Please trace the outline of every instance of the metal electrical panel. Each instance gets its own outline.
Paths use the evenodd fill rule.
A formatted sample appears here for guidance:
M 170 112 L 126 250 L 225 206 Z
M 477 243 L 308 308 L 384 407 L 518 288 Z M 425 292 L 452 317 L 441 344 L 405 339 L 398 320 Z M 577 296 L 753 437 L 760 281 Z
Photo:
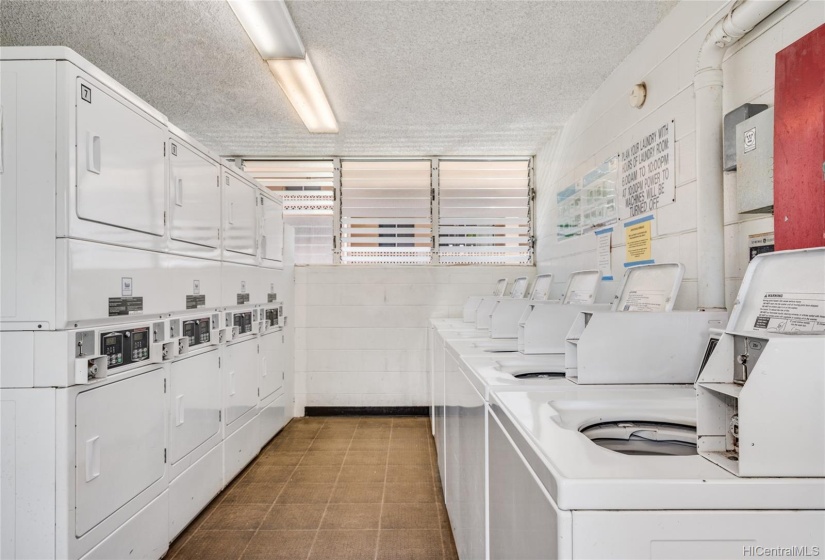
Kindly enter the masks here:
M 756 115 L 768 109 L 768 105 L 762 104 L 754 104 L 746 103 L 727 113 L 724 117 L 724 150 L 723 159 L 724 171 L 734 171 L 737 167 L 737 152 L 736 148 L 737 144 L 736 128 L 739 123 Z
M 774 111 L 772 107 L 736 125 L 737 184 L 737 212 L 742 213 L 772 213 L 774 201 L 773 194 L 773 155 Z

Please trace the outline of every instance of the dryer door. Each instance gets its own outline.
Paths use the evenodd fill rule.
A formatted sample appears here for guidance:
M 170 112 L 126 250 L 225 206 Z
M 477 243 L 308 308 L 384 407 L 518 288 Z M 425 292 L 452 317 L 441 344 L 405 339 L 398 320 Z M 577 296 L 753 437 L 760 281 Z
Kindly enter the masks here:
M 260 398 L 263 399 L 274 393 L 283 387 L 285 372 L 284 332 L 274 332 L 261 337 L 261 362 L 260 369 L 261 373 L 260 390 Z
M 120 100 L 79 77 L 76 84 L 76 161 L 77 183 L 76 212 L 80 219 L 160 236 L 164 235 L 165 189 L 165 133 L 163 129 Z M 118 238 L 102 240 L 118 243 Z
M 250 184 L 229 173 L 224 172 L 224 248 L 228 251 L 254 256 L 256 252 L 256 209 L 257 203 L 256 198 L 257 194 L 254 187 Z
M 170 235 L 173 239 L 213 248 L 218 247 L 221 213 L 219 179 L 220 169 L 218 164 L 203 157 L 175 138 L 169 138 L 170 162 Z
M 267 197 L 261 196 L 263 225 L 262 228 L 262 258 L 268 261 L 278 262 L 282 262 L 283 246 L 283 215 L 281 203 Z
M 76 537 L 84 534 L 161 478 L 165 470 L 164 374 L 161 368 L 133 377 L 79 393 L 75 403 L 76 442 L 75 455 L 76 471 L 75 475 Z
M 208 352 L 174 362 L 170 367 L 171 404 L 170 435 L 170 463 L 174 464 L 218 432 L 220 428 L 219 414 L 221 405 L 220 376 L 217 350 Z
M 224 374 L 225 380 L 226 403 L 225 424 L 229 426 L 248 411 L 258 405 L 257 339 L 251 338 L 245 341 L 226 346 Z

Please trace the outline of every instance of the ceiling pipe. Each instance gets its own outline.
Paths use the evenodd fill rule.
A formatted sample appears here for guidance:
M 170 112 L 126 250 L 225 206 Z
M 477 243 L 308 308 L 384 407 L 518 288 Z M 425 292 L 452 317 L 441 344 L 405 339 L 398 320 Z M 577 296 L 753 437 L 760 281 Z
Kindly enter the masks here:
M 723 108 L 722 99 L 723 75 L 721 67 L 724 55 L 728 48 L 786 2 L 788 0 L 743 0 L 714 25 L 700 48 L 694 82 L 696 121 L 697 206 L 698 286 L 698 305 L 700 309 L 725 309 L 724 214 L 723 175 Z

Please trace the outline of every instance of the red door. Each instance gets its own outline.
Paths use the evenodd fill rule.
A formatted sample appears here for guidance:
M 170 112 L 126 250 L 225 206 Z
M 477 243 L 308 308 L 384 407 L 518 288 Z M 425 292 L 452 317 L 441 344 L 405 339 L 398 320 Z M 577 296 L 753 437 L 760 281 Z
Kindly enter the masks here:
M 776 54 L 774 152 L 774 196 L 775 250 L 781 250 L 825 246 L 825 26 L 824 24 Z

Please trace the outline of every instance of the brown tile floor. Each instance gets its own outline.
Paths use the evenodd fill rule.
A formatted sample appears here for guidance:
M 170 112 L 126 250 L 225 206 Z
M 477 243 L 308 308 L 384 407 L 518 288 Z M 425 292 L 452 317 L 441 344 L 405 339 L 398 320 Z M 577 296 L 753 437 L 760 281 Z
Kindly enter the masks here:
M 172 544 L 166 558 L 178 560 L 348 559 L 401 560 L 457 559 L 436 463 L 435 450 L 428 417 L 296 418 L 261 451 L 260 455 L 232 482 Z

